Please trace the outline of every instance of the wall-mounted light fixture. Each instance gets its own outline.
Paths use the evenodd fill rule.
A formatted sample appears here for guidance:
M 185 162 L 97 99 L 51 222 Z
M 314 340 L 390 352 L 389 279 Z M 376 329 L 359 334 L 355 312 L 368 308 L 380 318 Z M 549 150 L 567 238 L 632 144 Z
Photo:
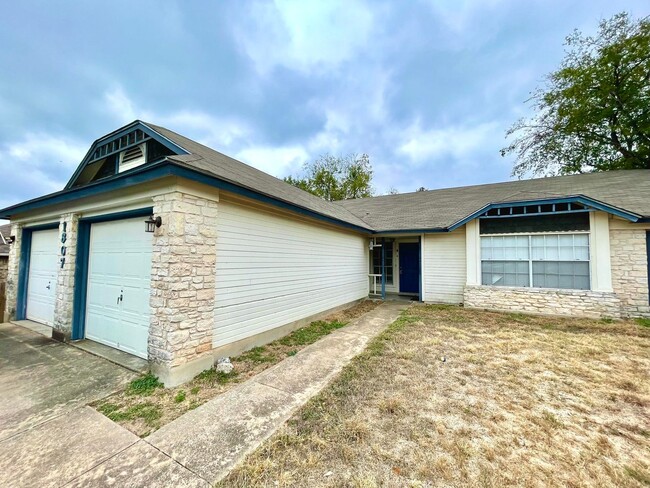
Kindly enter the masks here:
M 11 235 L 6 241 L 7 244 L 9 245 L 13 244 L 16 240 L 15 236 L 13 235 Z
M 155 228 L 159 228 L 162 224 L 162 218 L 159 216 L 155 217 L 152 215 L 149 219 L 145 221 L 146 227 L 146 232 L 154 232 Z

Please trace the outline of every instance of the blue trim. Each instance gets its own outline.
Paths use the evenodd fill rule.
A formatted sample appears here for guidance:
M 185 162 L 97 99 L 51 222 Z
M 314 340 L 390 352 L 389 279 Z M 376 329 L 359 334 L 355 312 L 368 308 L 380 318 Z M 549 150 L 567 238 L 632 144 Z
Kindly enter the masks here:
M 646 240 L 647 262 L 647 266 L 648 286 L 648 293 L 649 305 L 650 303 L 650 230 L 646 231 Z
M 381 254 L 381 268 L 382 272 L 381 283 L 381 292 L 382 300 L 385 300 L 386 296 L 386 276 L 385 257 L 385 253 L 386 239 L 382 237 Z M 394 256 L 394 250 L 393 253 Z
M 339 226 L 346 227 L 367 234 L 371 234 L 372 230 L 321 214 L 238 185 L 184 166 L 180 163 L 164 160 L 159 163 L 139 167 L 111 178 L 73 189 L 66 190 L 41 197 L 4 209 L 0 211 L 0 218 L 8 218 L 15 214 L 58 204 L 65 203 L 89 196 L 94 196 L 104 193 L 132 186 L 164 177 L 173 176 L 181 177 L 240 195 L 281 208 L 285 209 Z
M 419 247 L 419 290 L 418 299 L 421 303 L 423 300 L 423 278 L 422 265 L 423 245 L 424 241 L 421 235 L 418 237 Z
M 431 233 L 446 233 L 451 231 L 445 228 L 422 228 L 420 229 L 407 229 L 399 230 L 401 229 L 391 230 L 380 230 L 372 231 L 373 234 L 384 235 L 382 234 L 391 235 L 416 234 Z
M 153 211 L 153 207 L 147 207 L 138 209 L 99 215 L 80 219 L 77 232 L 77 249 L 75 275 L 75 284 L 73 302 L 72 334 L 70 339 L 75 340 L 83 339 L 85 336 L 85 327 L 88 274 L 90 237 L 91 225 L 95 223 L 121 220 L 138 217 L 147 217 L 152 215 Z
M 29 270 L 31 253 L 32 235 L 34 231 L 58 229 L 59 223 L 52 223 L 23 228 L 21 238 L 21 250 L 19 264 L 16 311 L 16 320 L 26 320 L 27 297 Z
M 503 208 L 517 206 L 523 206 L 544 205 L 562 203 L 578 203 L 592 207 L 597 210 L 607 212 L 633 222 L 637 222 L 640 218 L 639 216 L 619 209 L 582 195 L 556 199 L 544 199 L 524 201 L 517 201 L 489 204 L 450 226 L 448 231 L 452 231 L 472 220 L 480 216 L 487 211 L 498 208 Z M 552 216 L 552 213 L 547 214 Z
M 96 148 L 109 143 L 136 130 L 140 130 L 146 135 L 155 140 L 177 154 L 190 154 L 190 152 L 162 135 L 141 121 L 137 120 L 95 141 L 90 148 L 64 188 L 64 190 L 70 189 L 82 171 L 90 162 L 95 161 L 92 157 Z M 131 144 L 106 154 L 102 158 L 118 153 L 129 147 L 140 145 L 149 139 L 145 138 Z M 118 169 L 116 165 L 116 173 Z

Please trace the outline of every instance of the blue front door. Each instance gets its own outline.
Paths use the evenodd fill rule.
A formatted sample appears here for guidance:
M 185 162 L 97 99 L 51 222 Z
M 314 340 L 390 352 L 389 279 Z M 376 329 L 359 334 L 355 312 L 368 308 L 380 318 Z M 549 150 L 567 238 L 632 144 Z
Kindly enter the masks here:
M 399 285 L 400 293 L 414 293 L 419 294 L 420 288 L 420 247 L 419 243 L 399 243 Z

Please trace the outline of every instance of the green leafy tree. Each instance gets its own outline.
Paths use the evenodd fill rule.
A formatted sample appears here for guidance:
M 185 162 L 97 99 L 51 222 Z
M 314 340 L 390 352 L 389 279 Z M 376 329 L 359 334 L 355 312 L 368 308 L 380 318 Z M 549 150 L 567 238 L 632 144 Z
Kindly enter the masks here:
M 650 21 L 647 17 L 636 21 L 632 20 L 627 13 L 621 13 L 600 22 L 597 36 L 587 36 L 577 30 L 566 38 L 564 59 L 559 69 L 549 74 L 544 85 L 533 93 L 530 100 L 536 112 L 532 118 L 519 120 L 507 132 L 507 137 L 514 136 L 512 143 L 500 151 L 503 156 L 513 154 L 517 158 L 512 174 L 521 177 L 530 174 L 564 174 L 621 169 L 650 168 Z
M 373 171 L 367 154 L 358 155 L 352 154 L 345 156 L 335 156 L 327 154 L 320 157 L 316 160 L 305 164 L 303 170 L 303 176 L 285 176 L 284 181 L 329 201 L 368 197 L 373 195 L 372 182 Z

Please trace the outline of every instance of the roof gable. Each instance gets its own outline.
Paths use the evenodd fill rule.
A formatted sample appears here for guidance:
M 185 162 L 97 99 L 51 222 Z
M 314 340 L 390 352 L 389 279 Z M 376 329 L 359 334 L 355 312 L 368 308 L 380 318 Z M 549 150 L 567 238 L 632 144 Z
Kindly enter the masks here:
M 106 177 L 113 176 L 120 172 L 120 164 L 127 161 L 127 158 L 140 163 L 135 165 L 131 162 L 123 166 L 123 170 L 130 169 L 136 165 L 153 163 L 167 156 L 189 154 L 189 151 L 160 134 L 144 122 L 137 120 L 95 141 L 92 145 L 66 185 L 65 190 L 84 185 Z M 138 156 L 142 161 L 137 161 Z

